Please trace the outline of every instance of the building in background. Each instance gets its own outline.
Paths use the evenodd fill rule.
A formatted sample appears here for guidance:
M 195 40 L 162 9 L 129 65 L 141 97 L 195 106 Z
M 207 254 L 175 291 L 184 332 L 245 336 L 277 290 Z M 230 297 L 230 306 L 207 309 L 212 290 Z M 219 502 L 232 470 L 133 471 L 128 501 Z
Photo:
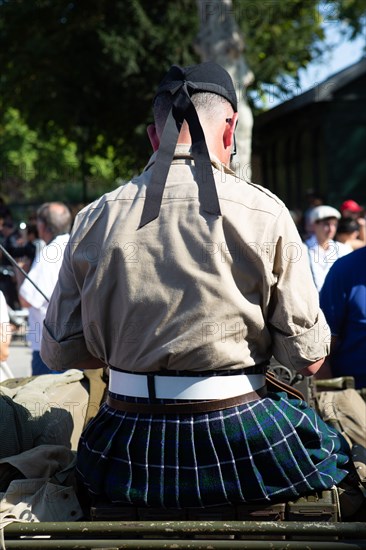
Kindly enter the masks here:
M 305 195 L 310 189 L 320 195 L 326 197 L 327 202 L 337 207 L 346 199 L 352 198 L 361 204 L 366 204 L 366 66 L 366 57 L 358 62 L 328 78 L 317 86 L 257 116 L 255 120 L 253 134 L 253 181 L 260 183 L 278 195 L 290 209 L 305 207 Z

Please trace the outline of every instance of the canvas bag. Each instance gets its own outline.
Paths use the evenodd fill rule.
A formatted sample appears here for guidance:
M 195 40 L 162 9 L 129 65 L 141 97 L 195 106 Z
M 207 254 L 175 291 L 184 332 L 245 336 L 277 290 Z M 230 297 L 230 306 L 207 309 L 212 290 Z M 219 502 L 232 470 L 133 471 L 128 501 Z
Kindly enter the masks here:
M 350 388 L 338 391 L 322 391 L 317 394 L 317 403 L 320 415 L 324 421 L 334 426 L 346 439 L 351 447 L 355 444 L 366 447 L 366 403 L 355 389 Z
M 97 412 L 102 401 L 106 385 L 102 369 L 80 371 L 76 369 L 71 369 L 58 375 L 50 374 L 27 378 L 9 379 L 0 384 L 0 414 L 2 421 L 0 427 L 0 458 L 14 455 L 42 444 L 60 444 L 70 448 L 76 450 L 81 433 L 89 421 Z
M 74 470 L 75 464 L 75 452 L 61 445 L 41 445 L 17 455 L 0 459 L 0 477 L 4 486 L 0 491 L 0 548 L 5 549 L 3 528 L 12 522 L 74 521 L 80 520 L 84 516 L 76 495 Z M 12 474 L 13 479 L 7 484 L 9 468 Z

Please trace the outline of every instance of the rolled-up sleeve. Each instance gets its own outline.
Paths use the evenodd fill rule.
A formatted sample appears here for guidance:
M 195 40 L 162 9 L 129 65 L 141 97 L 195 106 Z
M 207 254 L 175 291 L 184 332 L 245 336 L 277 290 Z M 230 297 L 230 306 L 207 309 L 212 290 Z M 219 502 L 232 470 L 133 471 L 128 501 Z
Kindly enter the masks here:
M 319 310 L 316 320 L 311 328 L 303 327 L 299 328 L 297 333 L 289 335 L 274 332 L 274 354 L 278 361 L 285 365 L 289 365 L 299 371 L 313 363 L 327 356 L 330 351 L 330 330 L 326 320 L 322 311 Z
M 278 222 L 282 227 L 279 234 L 287 235 L 285 242 L 282 238 L 278 244 L 274 266 L 277 280 L 270 309 L 271 313 L 269 319 L 273 344 L 273 354 L 280 363 L 290 366 L 299 371 L 329 354 L 330 348 L 330 330 L 324 315 L 319 305 L 319 296 L 312 278 L 307 252 L 292 221 L 287 220 L 286 214 Z
M 72 238 L 66 248 L 62 265 L 57 283 L 49 304 L 43 328 L 41 347 L 41 357 L 50 369 L 60 371 L 77 367 L 78 363 L 88 360 L 92 357 L 87 348 L 83 330 L 81 310 L 81 300 L 78 286 L 74 276 L 71 260 Z

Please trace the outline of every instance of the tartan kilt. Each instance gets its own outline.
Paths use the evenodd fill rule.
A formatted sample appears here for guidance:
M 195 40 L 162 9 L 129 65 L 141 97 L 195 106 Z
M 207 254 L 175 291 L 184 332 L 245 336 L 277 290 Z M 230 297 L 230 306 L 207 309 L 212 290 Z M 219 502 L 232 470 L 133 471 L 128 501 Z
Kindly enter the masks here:
M 348 473 L 350 450 L 344 438 L 334 429 L 328 426 L 305 402 L 280 392 L 272 392 L 261 400 L 220 411 L 201 414 L 169 415 L 134 414 L 115 410 L 104 404 L 81 436 L 77 456 L 77 480 L 91 497 L 106 499 L 110 502 L 159 507 L 205 507 L 230 503 L 251 502 L 263 503 L 293 499 L 313 491 L 326 489 L 338 484 Z

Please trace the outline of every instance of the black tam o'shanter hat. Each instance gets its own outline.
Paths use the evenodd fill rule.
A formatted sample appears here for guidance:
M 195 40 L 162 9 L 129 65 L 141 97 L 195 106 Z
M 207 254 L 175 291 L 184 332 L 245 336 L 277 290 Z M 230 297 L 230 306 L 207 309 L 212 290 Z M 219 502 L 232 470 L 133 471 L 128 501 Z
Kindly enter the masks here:
M 170 168 L 179 134 L 183 121 L 186 120 L 188 124 L 192 142 L 192 155 L 195 162 L 200 202 L 204 211 L 216 215 L 221 215 L 219 202 L 208 151 L 203 131 L 195 108 L 190 98 L 194 93 L 208 92 L 220 95 L 232 105 L 234 112 L 237 112 L 237 97 L 231 77 L 224 68 L 212 61 L 182 68 L 174 64 L 160 83 L 155 98 L 162 93 L 170 93 L 172 97 L 172 107 L 167 118 L 157 154 L 150 182 L 146 192 L 146 197 L 139 227 L 142 227 L 158 217 L 166 180 Z

